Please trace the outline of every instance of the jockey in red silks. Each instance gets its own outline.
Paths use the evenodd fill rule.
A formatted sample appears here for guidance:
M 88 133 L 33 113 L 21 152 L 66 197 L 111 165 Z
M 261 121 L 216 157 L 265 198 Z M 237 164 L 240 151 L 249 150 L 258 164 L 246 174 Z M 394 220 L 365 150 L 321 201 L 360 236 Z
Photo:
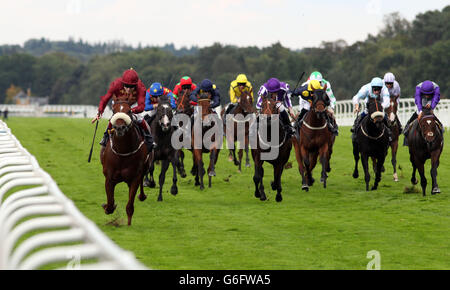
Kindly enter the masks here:
M 130 104 L 138 104 L 132 107 L 132 113 L 137 114 L 141 113 L 144 109 L 145 105 L 145 100 L 146 88 L 139 78 L 137 72 L 132 68 L 125 71 L 122 76 L 114 80 L 111 84 L 106 94 L 100 97 L 101 99 L 99 105 L 97 116 L 92 120 L 92 124 L 101 117 L 109 101 L 112 97 L 121 98 L 129 97 Z M 151 151 L 155 144 L 151 135 L 149 126 L 148 125 L 143 118 L 137 118 L 138 122 L 143 133 L 145 143 L 149 152 Z M 111 123 L 109 122 L 108 126 L 100 143 L 101 146 L 103 151 L 109 139 L 109 131 L 112 127 Z

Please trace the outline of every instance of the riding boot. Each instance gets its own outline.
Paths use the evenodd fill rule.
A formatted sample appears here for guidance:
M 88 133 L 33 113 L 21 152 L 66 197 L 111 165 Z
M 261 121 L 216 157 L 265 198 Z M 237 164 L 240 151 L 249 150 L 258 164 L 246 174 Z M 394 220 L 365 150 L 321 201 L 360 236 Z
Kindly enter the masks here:
M 289 137 L 296 133 L 295 132 L 295 131 L 291 124 L 289 120 L 289 116 L 286 110 L 281 112 L 280 113 L 280 119 L 282 123 L 282 125 L 288 136 L 286 137 Z
M 356 136 L 356 133 L 357 129 L 359 126 L 362 120 L 363 116 L 363 114 L 359 114 L 357 118 L 356 118 L 354 123 L 350 131 L 352 132 L 352 135 L 351 136 L 352 140 L 355 140 Z
M 235 104 L 231 103 L 228 105 L 226 112 L 225 110 L 225 115 L 230 114 L 231 114 L 234 109 L 236 106 Z
M 141 126 L 139 126 L 141 129 L 144 139 L 144 143 L 145 143 L 147 147 L 147 151 L 151 153 L 152 149 L 156 149 L 157 148 L 157 144 L 155 143 L 151 134 L 149 125 L 148 124 L 145 120 L 145 119 L 141 121 Z
M 298 128 L 300 128 L 303 122 L 303 120 L 305 116 L 308 111 L 309 110 L 307 110 L 303 108 L 300 113 L 297 119 L 298 120 L 296 125 L 297 125 Z
M 329 130 L 334 136 L 338 136 L 338 128 L 337 124 L 333 118 L 327 114 L 326 113 L 327 125 Z
M 105 147 L 109 139 L 108 127 L 104 133 L 103 137 L 99 144 L 104 147 Z

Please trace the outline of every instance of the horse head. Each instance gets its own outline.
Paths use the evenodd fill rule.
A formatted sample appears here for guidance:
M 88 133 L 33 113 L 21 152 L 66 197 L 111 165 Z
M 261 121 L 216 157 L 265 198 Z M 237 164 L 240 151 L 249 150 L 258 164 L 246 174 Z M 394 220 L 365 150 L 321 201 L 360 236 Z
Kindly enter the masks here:
M 378 98 L 369 98 L 369 100 L 367 104 L 368 108 L 368 114 L 371 120 L 376 126 L 380 130 L 384 125 L 383 121 L 384 117 L 384 112 L 381 103 Z
M 120 137 L 125 135 L 125 134 L 129 129 L 132 125 L 132 115 L 131 108 L 129 104 L 128 99 L 124 100 L 116 100 L 112 107 L 113 111 L 113 115 L 110 121 L 114 130 L 114 134 Z
M 436 137 L 440 134 L 440 130 L 436 121 L 436 119 L 432 111 L 432 110 L 424 108 L 423 111 L 423 115 L 418 122 L 418 125 L 422 136 L 425 140 L 427 143 L 431 143 L 435 141 Z
M 326 94 L 324 89 L 318 89 L 313 91 L 313 97 L 312 110 L 319 116 L 324 115 L 326 112 L 326 108 L 329 104 L 330 102 L 328 97 Z
M 178 99 L 176 111 L 178 113 L 185 113 L 192 108 L 191 107 L 191 106 L 189 97 L 192 91 L 191 89 L 182 89 L 178 95 L 180 96 Z
M 209 93 L 204 93 L 201 93 L 198 99 L 198 104 L 201 108 L 202 118 L 202 120 L 205 120 L 206 117 L 213 112 L 211 108 L 210 109 L 211 99 L 211 94 Z
M 250 93 L 246 91 L 245 91 L 241 94 L 238 105 L 242 110 L 243 113 L 253 113 L 254 111 L 253 105 L 252 102 L 252 97 Z
M 385 111 L 388 117 L 388 118 L 390 125 L 393 125 L 396 119 L 396 117 L 398 109 L 398 103 L 397 101 L 398 97 L 396 96 L 390 96 L 390 105 Z
M 171 106 L 169 102 L 169 100 L 161 99 L 160 100 L 159 105 L 158 105 L 156 114 L 158 122 L 161 127 L 163 132 L 166 132 L 170 130 L 172 117 L 173 117 L 173 114 Z
M 277 109 L 276 106 L 277 102 L 275 97 L 271 96 L 271 94 L 266 94 L 268 95 L 264 96 L 262 101 L 261 108 L 261 113 L 269 116 L 277 113 Z

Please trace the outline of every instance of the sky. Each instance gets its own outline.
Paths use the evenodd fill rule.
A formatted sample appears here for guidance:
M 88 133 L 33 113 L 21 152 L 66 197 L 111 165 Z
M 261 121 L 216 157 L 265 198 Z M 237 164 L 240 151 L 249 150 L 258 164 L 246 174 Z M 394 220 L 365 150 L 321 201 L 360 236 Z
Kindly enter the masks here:
M 173 43 L 176 48 L 196 46 L 202 47 L 211 45 L 216 42 L 239 46 L 250 46 L 265 47 L 277 42 L 288 48 L 295 49 L 319 46 L 322 41 L 332 41 L 343 39 L 349 44 L 365 40 L 368 34 L 376 35 L 383 26 L 383 16 L 393 12 L 399 12 L 401 16 L 411 21 L 420 13 L 430 10 L 440 10 L 450 4 L 450 0 L 358 0 L 341 1 L 323 0 L 319 1 L 287 0 L 166 0 L 162 1 L 144 0 L 22 0 L 8 1 L 2 0 L 0 6 L 2 13 L 0 20 L 0 44 L 22 44 L 27 40 L 33 38 L 44 38 L 57 41 L 71 38 L 77 41 L 81 39 L 90 43 L 106 42 L 119 40 L 128 45 L 157 46 Z

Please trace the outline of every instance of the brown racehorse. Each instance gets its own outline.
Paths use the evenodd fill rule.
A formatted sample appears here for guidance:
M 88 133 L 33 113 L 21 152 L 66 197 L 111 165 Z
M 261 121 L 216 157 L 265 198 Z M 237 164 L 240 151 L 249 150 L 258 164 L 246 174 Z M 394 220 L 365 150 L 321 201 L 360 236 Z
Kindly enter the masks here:
M 274 168 L 274 181 L 271 182 L 272 190 L 277 190 L 276 199 L 277 202 L 281 202 L 282 198 L 281 191 L 282 191 L 281 180 L 282 173 L 285 165 L 289 159 L 291 148 L 292 150 L 292 142 L 287 137 L 287 135 L 282 126 L 279 120 L 277 129 L 278 137 L 278 144 L 276 145 L 266 143 L 261 137 L 258 129 L 257 137 L 256 148 L 252 148 L 252 157 L 254 161 L 255 171 L 253 178 L 255 186 L 255 197 L 263 201 L 267 199 L 264 189 L 263 181 L 264 173 L 263 165 L 264 161 L 270 162 Z M 261 113 L 268 117 L 267 119 L 271 118 L 279 113 L 276 107 L 276 100 L 268 96 L 264 96 L 261 106 Z M 263 160 L 262 158 L 262 153 L 266 153 L 275 148 L 278 149 L 278 153 L 277 157 L 271 160 Z M 271 124 L 272 122 L 268 120 L 267 124 L 267 128 L 261 128 L 263 129 L 267 129 L 267 133 L 272 131 Z M 261 116 L 257 116 L 260 123 L 260 119 Z
M 193 107 L 190 102 L 190 98 L 189 97 L 192 90 L 188 89 L 182 89 L 179 94 L 177 101 L 176 114 L 185 114 L 191 117 L 193 113 Z M 177 149 L 178 163 L 178 170 L 182 178 L 186 178 L 186 173 L 184 167 L 184 153 L 183 149 L 179 149 L 178 151 Z
M 134 211 L 134 200 L 138 188 L 140 185 L 140 191 L 139 200 L 144 201 L 146 198 L 143 188 L 143 178 L 149 165 L 149 158 L 151 157 L 148 153 L 143 138 L 139 132 L 138 126 L 133 119 L 128 99 L 124 100 L 116 100 L 113 105 L 113 115 L 110 121 L 113 127 L 110 137 L 101 158 L 101 162 L 103 166 L 103 173 L 105 177 L 105 186 L 107 198 L 107 204 L 102 205 L 106 214 L 112 214 L 117 206 L 114 202 L 114 190 L 116 185 L 121 182 L 127 183 L 129 190 L 129 199 L 126 208 L 128 219 L 128 225 L 130 225 Z
M 411 125 L 410 132 L 408 135 L 408 142 L 410 158 L 413 168 L 412 176 L 411 180 L 412 184 L 417 184 L 416 175 L 416 169 L 419 171 L 423 196 L 426 195 L 427 180 L 424 173 L 424 164 L 427 159 L 431 159 L 431 169 L 430 173 L 432 178 L 432 189 L 431 194 L 441 193 L 437 183 L 437 169 L 439 165 L 439 159 L 443 149 L 443 136 L 437 120 L 432 111 L 424 108 L 423 111 L 423 115 L 418 122 L 417 118 Z
M 311 106 L 311 110 L 305 115 L 302 125 L 297 130 L 298 135 L 293 140 L 299 172 L 302 177 L 302 190 L 309 191 L 309 186 L 313 186 L 314 180 L 312 176 L 312 172 L 316 165 L 319 156 L 322 165 L 321 180 L 323 183 L 324 188 L 326 188 L 327 173 L 330 169 L 329 162 L 331 157 L 333 142 L 334 144 L 335 137 L 328 129 L 326 116 L 327 112 L 328 97 L 326 95 L 325 90 L 315 90 L 314 95 L 313 102 Z
M 194 164 L 193 171 L 195 174 L 195 185 L 200 185 L 200 189 L 203 190 L 204 188 L 203 177 L 205 173 L 204 165 L 202 157 L 202 153 L 210 153 L 210 161 L 208 169 L 209 187 L 211 187 L 212 183 L 212 177 L 216 176 L 215 169 L 215 165 L 217 161 L 220 150 L 219 142 L 223 140 L 216 140 L 216 136 L 212 136 L 211 141 L 214 143 L 209 147 L 205 147 L 205 144 L 203 144 L 203 139 L 206 131 L 207 131 L 217 124 L 213 120 L 210 125 L 204 125 L 203 122 L 206 122 L 210 115 L 215 114 L 210 107 L 210 103 L 211 101 L 208 94 L 202 94 L 198 100 L 198 104 L 201 108 L 201 115 L 202 113 L 201 124 L 197 127 L 194 120 L 191 143 L 194 160 Z M 195 137 L 196 133 L 201 136 L 202 140 L 196 141 Z M 201 148 L 196 148 L 195 146 L 196 142 L 201 143 Z M 201 132 L 196 131 L 200 130 Z
M 396 156 L 398 148 L 398 144 L 399 136 L 401 132 L 401 125 L 397 115 L 398 107 L 397 96 L 390 96 L 390 105 L 385 111 L 388 117 L 388 123 L 391 129 L 392 135 L 392 142 L 390 143 L 391 153 L 392 153 L 391 162 L 393 166 L 393 171 L 394 171 L 393 175 L 394 181 L 398 181 Z
M 250 167 L 249 156 L 248 152 L 249 150 L 249 125 L 250 123 L 247 117 L 255 113 L 252 103 L 252 96 L 247 91 L 243 91 L 240 97 L 237 105 L 230 114 L 232 118 L 234 126 L 232 133 L 230 127 L 227 133 L 225 110 L 222 111 L 222 120 L 224 120 L 224 130 L 226 137 L 227 143 L 235 145 L 238 140 L 238 128 L 244 125 L 243 128 L 244 141 L 244 145 L 246 156 L 246 167 Z M 229 149 L 235 165 L 239 167 L 239 172 L 241 172 L 241 168 L 243 153 L 242 144 L 240 148 L 238 154 L 239 160 L 236 159 L 236 150 L 234 145 L 233 149 Z M 244 117 L 242 118 L 237 118 L 237 116 Z

